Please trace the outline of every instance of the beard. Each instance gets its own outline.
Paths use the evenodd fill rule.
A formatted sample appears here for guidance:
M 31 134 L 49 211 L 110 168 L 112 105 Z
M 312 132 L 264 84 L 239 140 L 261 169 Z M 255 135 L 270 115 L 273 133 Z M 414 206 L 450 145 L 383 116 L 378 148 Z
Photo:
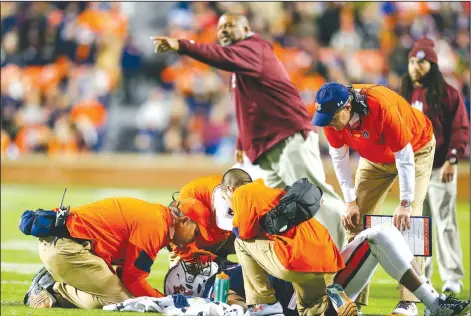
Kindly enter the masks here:
M 219 41 L 220 45 L 225 47 L 228 46 L 232 45 L 233 44 L 233 40 L 231 38 L 227 37 L 223 38 L 225 39 L 219 39 Z

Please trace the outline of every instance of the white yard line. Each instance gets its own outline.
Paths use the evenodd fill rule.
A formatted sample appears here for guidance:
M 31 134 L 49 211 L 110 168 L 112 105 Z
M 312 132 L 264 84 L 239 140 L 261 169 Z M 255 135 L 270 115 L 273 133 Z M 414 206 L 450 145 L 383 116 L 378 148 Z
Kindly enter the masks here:
M 124 196 L 131 197 L 144 200 L 152 201 L 153 198 L 155 198 L 155 195 L 151 192 L 143 190 L 127 189 L 123 189 L 118 188 L 114 189 L 99 189 L 93 192 L 93 196 L 95 200 L 114 197 Z M 170 201 L 171 197 L 169 197 Z
M 32 237 L 31 241 L 19 240 L 12 240 L 6 241 L 1 243 L 1 250 L 7 250 L 26 251 L 36 253 L 38 253 L 38 240 Z
M 384 279 L 375 279 L 373 278 L 371 282 L 371 283 L 376 284 L 392 284 L 390 285 L 398 284 L 398 282 L 392 278 Z
M 19 285 L 17 284 L 24 285 L 31 284 L 31 281 L 26 281 L 10 280 L 3 280 L 2 279 L 1 284 L 12 284 Z
M 28 263 L 2 262 L 0 263 L 1 267 L 1 272 L 12 272 L 22 274 L 36 274 L 43 266 L 42 264 L 38 263 Z

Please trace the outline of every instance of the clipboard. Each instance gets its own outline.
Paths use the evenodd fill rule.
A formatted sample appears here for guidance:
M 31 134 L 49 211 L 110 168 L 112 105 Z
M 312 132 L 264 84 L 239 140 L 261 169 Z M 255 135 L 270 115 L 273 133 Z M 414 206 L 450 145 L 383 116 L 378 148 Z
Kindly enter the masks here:
M 414 256 L 423 257 L 432 257 L 432 219 L 427 216 L 411 216 L 411 228 L 400 232 L 405 240 Z M 393 216 L 387 215 L 364 215 L 364 227 L 365 229 L 386 223 L 393 224 Z

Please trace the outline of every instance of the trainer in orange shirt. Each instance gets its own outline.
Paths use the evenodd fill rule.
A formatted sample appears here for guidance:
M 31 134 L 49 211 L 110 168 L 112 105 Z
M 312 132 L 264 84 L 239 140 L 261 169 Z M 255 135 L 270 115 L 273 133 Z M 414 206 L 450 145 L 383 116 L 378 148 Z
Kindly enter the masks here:
M 40 308 L 59 307 L 100 308 L 108 304 L 121 302 L 129 298 L 143 296 L 160 297 L 164 296 L 146 281 L 158 252 L 171 242 L 181 246 L 193 241 L 199 230 L 196 223 L 183 215 L 182 210 L 196 206 L 191 200 L 183 200 L 176 206 L 167 207 L 133 198 L 118 197 L 106 199 L 82 206 L 70 209 L 70 213 L 66 220 L 66 226 L 70 238 L 48 237 L 40 240 L 39 252 L 41 260 L 54 280 L 58 281 L 48 288 L 30 292 L 29 306 Z M 119 278 L 112 265 L 116 265 L 121 272 Z
M 220 175 L 201 177 L 186 184 L 179 193 L 179 199 L 194 199 L 195 207 L 185 209 L 183 213 L 197 223 L 200 228 L 200 234 L 196 237 L 195 242 L 189 244 L 183 248 L 172 246 L 175 255 L 170 255 L 171 264 L 176 263 L 179 257 L 185 260 L 191 260 L 195 252 L 209 252 L 213 260 L 220 259 L 222 264 L 229 263 L 225 260 L 228 254 L 235 254 L 234 245 L 235 236 L 232 233 L 232 218 L 231 211 L 227 202 L 222 199 L 220 185 L 222 178 Z M 229 225 L 226 223 L 230 221 Z
M 285 191 L 281 189 L 267 187 L 261 179 L 253 182 L 248 174 L 241 169 L 231 169 L 224 174 L 221 186 L 223 195 L 227 201 L 231 203 L 234 214 L 233 224 L 235 233 L 238 237 L 235 242 L 236 253 L 243 269 L 244 285 L 248 305 L 258 304 L 257 309 L 273 309 L 277 300 L 275 293 L 269 282 L 269 274 L 286 281 L 293 283 L 297 297 L 298 311 L 300 315 L 322 315 L 329 306 L 329 300 L 326 294 L 326 287 L 332 284 L 335 273 L 345 267 L 343 260 L 328 231 L 314 218 L 295 226 L 282 235 L 270 235 L 262 231 L 259 221 L 261 217 L 267 213 L 278 204 Z
M 320 88 L 316 95 L 316 112 L 313 118 L 313 124 L 324 127 L 325 134 L 330 146 L 329 150 L 337 177 L 341 187 L 347 207 L 347 216 L 342 219 L 351 241 L 363 228 L 363 215 L 379 212 L 386 196 L 397 177 L 399 177 L 400 195 L 400 202 L 394 213 L 394 224 L 399 230 L 410 226 L 410 215 L 422 215 L 423 203 L 426 195 L 433 163 L 435 144 L 431 122 L 423 113 L 415 109 L 400 95 L 386 86 L 369 84 L 361 84 L 347 87 L 337 83 L 327 83 Z M 355 186 L 353 182 L 349 161 L 349 148 L 355 149 L 361 157 L 356 174 Z M 401 288 L 401 301 L 417 301 L 415 296 Z M 359 303 L 367 304 L 367 290 L 360 298 Z M 423 266 L 423 258 L 416 258 L 419 264 Z

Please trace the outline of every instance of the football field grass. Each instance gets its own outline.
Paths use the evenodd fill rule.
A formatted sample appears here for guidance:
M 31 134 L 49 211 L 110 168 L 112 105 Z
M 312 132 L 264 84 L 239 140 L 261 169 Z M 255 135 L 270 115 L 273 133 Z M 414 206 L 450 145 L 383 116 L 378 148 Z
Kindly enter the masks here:
M 37 247 L 37 238 L 23 235 L 18 227 L 19 218 L 23 211 L 28 209 L 33 210 L 40 208 L 48 209 L 59 206 L 63 188 L 55 186 L 2 185 L 1 192 L 1 303 L 1 315 L 24 315 L 28 316 L 39 315 L 103 315 L 112 313 L 99 310 L 68 310 L 64 309 L 44 310 L 36 310 L 23 306 L 23 298 L 33 276 L 41 267 Z M 171 195 L 175 190 L 104 189 L 75 187 L 68 189 L 64 204 L 75 206 L 98 200 L 106 197 L 121 196 L 129 196 L 166 204 L 171 200 Z M 380 268 L 376 272 L 371 285 L 370 305 L 362 309 L 365 314 L 387 315 L 395 306 L 398 299 L 398 293 L 396 289 L 396 283 Z M 459 298 L 469 298 L 470 262 L 470 227 L 469 202 L 464 201 L 458 204 L 458 221 L 464 255 L 463 259 L 466 273 L 463 290 Z M 152 286 L 161 290 L 164 276 L 168 268 L 167 252 L 161 251 L 152 267 L 152 271 L 149 280 Z M 438 269 L 435 264 L 432 282 L 436 289 L 440 291 L 442 285 L 438 273 Z M 394 200 L 388 200 L 383 209 L 384 214 L 391 214 L 396 205 Z M 419 304 L 419 315 L 423 314 L 423 306 Z M 135 313 L 124 313 L 124 315 L 135 315 Z

